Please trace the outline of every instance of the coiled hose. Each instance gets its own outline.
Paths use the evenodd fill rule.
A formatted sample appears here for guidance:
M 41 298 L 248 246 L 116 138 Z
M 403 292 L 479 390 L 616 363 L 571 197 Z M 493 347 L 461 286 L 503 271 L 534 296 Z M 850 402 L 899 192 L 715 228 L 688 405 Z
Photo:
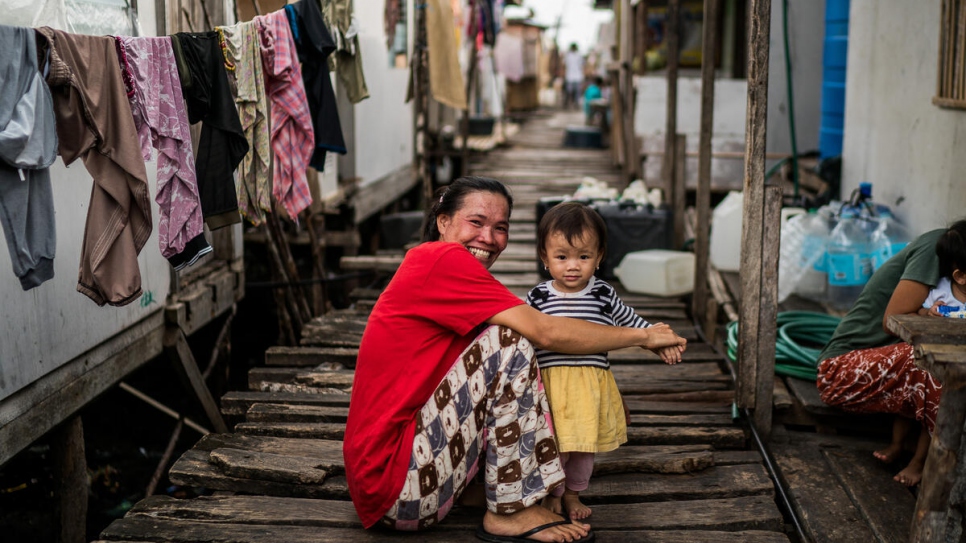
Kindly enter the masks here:
M 824 313 L 805 311 L 789 311 L 777 313 L 777 328 L 775 370 L 776 374 L 814 381 L 817 377 L 818 358 L 822 347 L 828 342 L 841 319 Z M 737 359 L 738 335 L 738 320 L 727 324 L 727 355 L 734 363 Z

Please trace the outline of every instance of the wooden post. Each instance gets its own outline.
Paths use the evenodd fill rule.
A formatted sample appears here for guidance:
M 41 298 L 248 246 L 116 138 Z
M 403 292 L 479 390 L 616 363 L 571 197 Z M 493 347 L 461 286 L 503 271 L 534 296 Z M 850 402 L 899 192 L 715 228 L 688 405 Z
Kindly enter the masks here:
M 634 90 L 633 72 L 631 66 L 633 59 L 634 29 L 634 10 L 630 4 L 630 0 L 621 0 L 620 21 L 620 71 L 619 82 L 621 89 L 620 95 L 622 99 L 623 108 L 622 141 L 624 148 L 623 177 L 621 189 L 637 176 L 640 169 L 639 147 L 634 132 L 634 117 L 636 96 Z
M 413 65 L 412 77 L 414 108 L 414 128 L 413 133 L 416 174 L 422 183 L 423 193 L 426 209 L 430 208 L 433 197 L 433 183 L 429 172 L 427 151 L 428 141 L 429 111 L 429 79 L 427 58 L 428 52 L 425 9 L 416 9 L 414 22 L 415 34 L 412 59 Z
M 679 250 L 683 248 L 686 235 L 686 176 L 686 157 L 687 137 L 683 134 L 677 134 L 674 139 L 675 143 L 674 164 L 673 168 L 674 176 L 673 192 L 674 196 L 671 202 L 673 225 L 673 248 Z
M 770 15 L 771 0 L 750 0 L 748 7 L 749 13 L 749 42 L 747 62 L 747 81 L 748 89 L 746 115 L 745 172 L 740 274 L 741 296 L 739 311 L 738 381 L 736 385 L 736 400 L 739 407 L 753 409 L 756 405 L 756 388 L 760 341 L 759 331 L 762 284 L 763 226 L 765 161 Z
M 966 416 L 966 385 L 961 380 L 943 379 L 942 396 L 937 414 L 935 426 L 923 471 L 923 477 L 916 503 L 909 541 L 913 543 L 937 543 L 947 541 L 947 530 L 950 495 L 957 478 L 958 459 Z
M 165 331 L 163 343 L 165 353 L 172 362 L 187 388 L 191 389 L 199 400 L 206 414 L 217 432 L 222 433 L 227 433 L 228 429 L 199 369 L 182 330 L 175 326 L 169 326 Z
M 465 93 L 467 102 L 467 106 L 463 113 L 461 125 L 462 144 L 461 149 L 461 175 L 465 176 L 469 174 L 469 149 L 468 145 L 469 131 L 469 119 L 471 107 L 471 95 L 475 87 L 477 74 L 478 54 L 476 43 L 475 34 L 466 36 L 471 44 L 470 60 L 468 68 L 467 79 L 465 83 Z M 469 28 L 476 30 L 476 13 L 477 9 L 475 0 L 470 0 L 468 7 L 470 11 L 469 18 Z
M 762 230 L 760 307 L 759 311 L 757 365 L 756 373 L 754 423 L 761 437 L 766 439 L 770 434 L 772 423 L 772 403 L 774 388 L 778 301 L 777 289 L 778 285 L 778 265 L 780 250 L 780 218 L 783 196 L 782 188 L 778 185 L 767 185 L 764 192 L 763 226 Z
M 86 543 L 86 522 L 88 506 L 88 484 L 83 427 L 81 417 L 76 415 L 69 418 L 56 428 L 53 436 L 54 468 L 57 487 L 59 518 L 59 525 L 58 543 Z
M 715 83 L 715 64 L 718 34 L 717 29 L 718 12 L 720 0 L 704 0 L 702 51 L 702 61 L 701 112 L 699 144 L 698 175 L 695 206 L 697 216 L 695 230 L 695 281 L 692 302 L 692 315 L 701 325 L 706 334 L 711 332 L 715 315 L 708 312 L 708 273 L 710 244 L 711 184 L 711 170 Z
M 666 69 L 667 79 L 667 96 L 665 138 L 665 148 L 663 164 L 664 192 L 665 201 L 673 202 L 676 197 L 674 189 L 675 179 L 674 169 L 676 164 L 675 154 L 676 150 L 675 137 L 677 133 L 677 89 L 679 48 L 678 43 L 679 7 L 679 0 L 668 0 L 666 15 L 666 38 L 665 36 L 667 63 Z M 682 238 L 683 234 L 676 231 L 673 239 L 677 240 Z

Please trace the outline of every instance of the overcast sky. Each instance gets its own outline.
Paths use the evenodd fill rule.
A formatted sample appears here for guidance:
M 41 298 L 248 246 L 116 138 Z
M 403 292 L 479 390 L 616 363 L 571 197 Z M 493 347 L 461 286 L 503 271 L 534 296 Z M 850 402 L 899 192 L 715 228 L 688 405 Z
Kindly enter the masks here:
M 561 25 L 557 42 L 561 48 L 566 48 L 572 42 L 576 42 L 583 54 L 596 42 L 598 25 L 602 22 L 611 20 L 613 16 L 612 10 L 593 10 L 594 0 L 523 0 L 523 6 L 534 10 L 534 20 L 550 27 L 545 35 L 552 38 L 554 34 L 553 29 L 558 17 L 561 17 Z

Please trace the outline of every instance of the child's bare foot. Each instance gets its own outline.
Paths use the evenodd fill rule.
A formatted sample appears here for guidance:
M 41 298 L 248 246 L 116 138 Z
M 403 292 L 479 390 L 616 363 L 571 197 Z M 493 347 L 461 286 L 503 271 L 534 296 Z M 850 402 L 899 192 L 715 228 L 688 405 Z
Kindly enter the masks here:
M 562 507 L 561 498 L 556 496 L 551 495 L 547 495 L 542 502 L 542 506 L 547 509 L 556 514 L 563 515 L 563 509 Z
M 877 459 L 886 464 L 891 464 L 896 460 L 902 451 L 902 447 L 901 444 L 890 444 L 889 446 L 883 449 L 874 451 L 873 456 Z
M 906 486 L 911 487 L 916 486 L 922 480 L 923 464 L 914 460 L 897 474 L 894 476 L 894 480 L 901 483 Z
M 568 490 L 564 492 L 562 499 L 562 504 L 572 520 L 577 520 L 584 519 L 590 516 L 592 513 L 591 509 L 583 504 L 579 499 L 579 493 Z

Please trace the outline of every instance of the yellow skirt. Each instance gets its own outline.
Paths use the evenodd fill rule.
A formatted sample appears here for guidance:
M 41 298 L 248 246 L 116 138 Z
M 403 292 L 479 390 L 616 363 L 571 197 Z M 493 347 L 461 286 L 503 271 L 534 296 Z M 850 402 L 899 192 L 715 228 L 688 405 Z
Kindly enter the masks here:
M 627 428 L 620 394 L 611 371 L 595 367 L 580 366 L 576 367 L 552 367 L 540 371 L 552 413 L 554 430 L 559 452 L 585 452 L 592 453 L 613 451 L 627 441 Z

